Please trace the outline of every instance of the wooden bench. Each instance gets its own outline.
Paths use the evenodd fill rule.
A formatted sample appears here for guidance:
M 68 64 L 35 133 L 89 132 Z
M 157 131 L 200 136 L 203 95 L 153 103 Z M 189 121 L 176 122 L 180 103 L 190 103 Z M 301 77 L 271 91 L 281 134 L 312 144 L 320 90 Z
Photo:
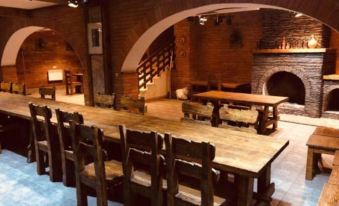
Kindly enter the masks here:
M 312 180 L 318 168 L 317 165 L 319 161 L 321 158 L 321 154 L 329 154 L 333 155 L 337 149 L 338 151 L 339 149 L 339 129 L 336 129 L 324 127 L 318 127 L 310 137 L 307 143 L 308 149 L 307 161 L 306 172 L 306 179 L 308 180 Z
M 330 177 L 328 181 L 324 186 L 318 202 L 318 206 L 335 206 L 339 205 L 339 158 L 339 151 L 336 151 L 334 156 L 333 167 Z
M 212 117 L 213 110 L 213 106 L 205 105 L 201 104 L 201 103 L 185 101 L 185 102 L 182 103 L 182 112 L 184 113 L 184 117 L 183 120 L 197 120 L 206 119 L 210 120 Z

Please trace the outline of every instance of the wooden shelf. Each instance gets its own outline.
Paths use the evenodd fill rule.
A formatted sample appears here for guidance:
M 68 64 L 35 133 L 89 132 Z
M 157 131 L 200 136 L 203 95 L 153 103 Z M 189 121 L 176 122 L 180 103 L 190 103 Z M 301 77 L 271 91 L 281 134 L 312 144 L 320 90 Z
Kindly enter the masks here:
M 323 78 L 325 80 L 339 81 L 339 74 L 333 74 L 329 75 L 324 75 Z
M 313 49 L 266 49 L 254 50 L 253 53 L 256 54 L 273 54 L 290 53 L 324 53 L 332 51 L 336 50 L 335 49 L 325 48 L 317 48 Z

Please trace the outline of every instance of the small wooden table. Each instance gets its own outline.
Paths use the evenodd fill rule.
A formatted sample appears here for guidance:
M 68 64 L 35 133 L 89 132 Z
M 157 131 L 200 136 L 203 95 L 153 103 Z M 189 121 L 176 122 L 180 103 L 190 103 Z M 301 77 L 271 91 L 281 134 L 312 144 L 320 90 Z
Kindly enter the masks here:
M 105 139 L 120 144 L 120 137 L 117 125 L 122 124 L 129 128 L 145 131 L 155 131 L 162 134 L 166 133 L 170 133 L 177 136 L 195 141 L 207 141 L 216 146 L 216 154 L 211 167 L 227 172 L 235 174 L 236 178 L 237 201 L 236 206 L 250 206 L 254 195 L 261 200 L 269 201 L 271 196 L 274 191 L 274 183 L 271 183 L 271 164 L 289 144 L 289 140 L 282 140 L 271 137 L 264 136 L 220 128 L 216 128 L 200 124 L 166 120 L 155 117 L 147 116 L 108 109 L 98 108 L 58 102 L 7 93 L 0 92 L 0 113 L 13 116 L 27 120 L 30 120 L 30 114 L 28 106 L 29 102 L 42 105 L 48 105 L 53 111 L 52 123 L 56 123 L 55 113 L 54 109 L 59 108 L 64 111 L 81 113 L 84 117 L 86 125 L 94 125 L 104 130 Z M 255 177 L 259 180 L 256 194 L 253 190 Z
M 317 127 L 317 128 L 314 132 L 310 137 L 306 145 L 308 146 L 308 150 L 306 168 L 306 177 L 305 175 L 306 180 L 312 180 L 318 168 L 317 165 L 318 162 L 321 158 L 321 154 L 329 154 L 333 155 L 338 149 L 339 151 L 339 129 L 330 128 L 324 127 Z
M 243 104 L 253 106 L 251 105 L 264 106 L 263 114 L 259 122 L 259 127 L 258 134 L 265 134 L 268 126 L 273 124 L 273 130 L 277 129 L 277 125 L 279 118 L 277 106 L 282 103 L 288 101 L 288 97 L 271 96 L 252 94 L 240 93 L 217 91 L 209 91 L 207 92 L 200 93 L 192 95 L 194 98 L 207 100 L 213 102 L 214 108 L 212 118 L 212 126 L 218 126 L 220 121 L 219 114 L 220 105 L 220 101 L 234 103 Z M 269 108 L 273 106 L 273 116 L 269 118 Z

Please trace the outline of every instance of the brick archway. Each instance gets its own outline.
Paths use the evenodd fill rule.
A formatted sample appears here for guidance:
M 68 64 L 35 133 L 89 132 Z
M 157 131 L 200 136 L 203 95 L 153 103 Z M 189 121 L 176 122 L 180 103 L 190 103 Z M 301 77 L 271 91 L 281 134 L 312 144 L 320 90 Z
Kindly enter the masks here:
M 195 1 L 191 0 L 189 1 L 174 0 L 170 1 L 161 1 L 152 7 L 152 10 L 147 11 L 147 18 L 143 19 L 140 23 L 129 29 L 130 33 L 134 33 L 130 37 L 129 35 L 124 47 L 126 49 L 120 53 L 121 55 L 119 60 L 117 63 L 122 72 L 134 72 L 143 54 L 154 39 L 163 31 L 181 20 L 193 15 L 222 8 L 232 8 L 236 7 L 253 8 L 269 8 L 299 12 L 314 18 L 320 21 L 335 30 L 339 32 L 339 22 L 336 20 L 339 19 L 339 14 L 337 11 L 339 8 L 339 4 L 334 0 L 325 0 L 320 2 L 315 0 L 300 0 L 288 1 L 274 0 L 270 1 L 262 0 L 225 0 Z

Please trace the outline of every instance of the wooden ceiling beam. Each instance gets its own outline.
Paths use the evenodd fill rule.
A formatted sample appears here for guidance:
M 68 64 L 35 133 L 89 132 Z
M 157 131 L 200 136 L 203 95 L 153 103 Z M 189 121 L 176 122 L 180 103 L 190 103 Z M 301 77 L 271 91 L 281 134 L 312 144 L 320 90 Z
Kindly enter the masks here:
M 46 2 L 51 3 L 60 4 L 64 5 L 68 3 L 68 0 L 31 0 L 34 1 Z

